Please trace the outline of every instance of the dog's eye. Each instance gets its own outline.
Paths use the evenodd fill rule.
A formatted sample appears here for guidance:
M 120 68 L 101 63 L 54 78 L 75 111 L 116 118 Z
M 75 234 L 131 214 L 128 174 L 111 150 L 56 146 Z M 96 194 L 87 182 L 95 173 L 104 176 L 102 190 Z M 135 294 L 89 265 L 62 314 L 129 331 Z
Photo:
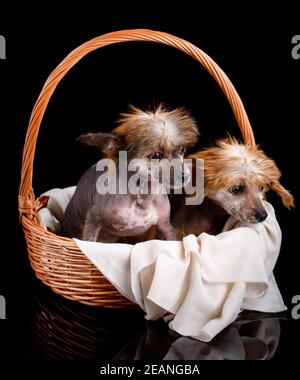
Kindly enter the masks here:
M 264 190 L 264 186 L 260 185 L 262 186 L 259 186 L 259 191 L 263 192 Z
M 160 160 L 164 157 L 163 156 L 162 152 L 155 152 L 151 154 L 150 157 L 152 159 L 156 159 Z
M 243 192 L 244 189 L 243 186 L 239 185 L 237 185 L 232 187 L 229 190 L 232 194 L 237 195 Z

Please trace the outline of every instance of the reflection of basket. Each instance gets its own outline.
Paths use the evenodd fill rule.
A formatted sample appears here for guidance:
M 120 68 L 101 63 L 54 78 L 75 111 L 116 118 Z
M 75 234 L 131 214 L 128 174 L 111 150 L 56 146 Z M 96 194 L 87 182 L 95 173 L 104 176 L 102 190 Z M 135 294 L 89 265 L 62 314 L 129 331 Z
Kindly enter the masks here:
M 166 33 L 148 30 L 128 30 L 109 33 L 93 39 L 80 46 L 69 54 L 49 76 L 39 96 L 32 112 L 28 128 L 24 147 L 19 200 L 19 207 L 20 217 L 24 230 L 31 264 L 38 278 L 58 293 L 68 298 L 92 305 L 116 307 L 131 306 L 131 302 L 125 299 L 89 261 L 71 239 L 58 236 L 43 229 L 39 224 L 37 212 L 40 207 L 44 206 L 40 200 L 36 199 L 32 187 L 32 181 L 33 163 L 37 138 L 41 122 L 50 98 L 59 82 L 70 69 L 83 57 L 90 52 L 104 46 L 121 42 L 136 41 L 142 41 L 155 42 L 174 47 L 186 53 L 202 64 L 217 82 L 223 91 L 231 106 L 246 143 L 255 144 L 253 133 L 246 113 L 240 98 L 232 84 L 226 75 L 213 60 L 202 51 L 190 43 L 179 38 Z
M 36 297 L 34 304 L 34 315 L 32 333 L 32 349 L 30 353 L 34 358 L 43 359 L 74 360 L 72 359 L 104 360 L 108 360 L 112 358 L 136 335 L 144 331 L 146 327 L 146 321 L 141 317 L 141 310 L 122 310 L 98 308 L 94 308 L 69 301 L 62 298 L 52 293 L 43 292 L 42 294 Z

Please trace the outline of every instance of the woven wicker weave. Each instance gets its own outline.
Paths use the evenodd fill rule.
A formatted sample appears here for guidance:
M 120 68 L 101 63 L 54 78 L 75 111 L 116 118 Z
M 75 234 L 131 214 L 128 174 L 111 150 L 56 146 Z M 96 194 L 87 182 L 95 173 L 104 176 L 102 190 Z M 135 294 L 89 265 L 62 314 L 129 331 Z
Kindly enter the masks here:
M 34 106 L 29 123 L 24 146 L 20 188 L 19 193 L 19 208 L 20 218 L 25 234 L 31 265 L 39 279 L 58 293 L 69 299 L 76 300 L 89 305 L 115 307 L 129 307 L 134 305 L 121 295 L 83 254 L 72 240 L 54 234 L 43 229 L 39 224 L 37 211 L 46 204 L 44 199 L 35 198 L 32 186 L 33 164 L 38 134 L 42 119 L 50 99 L 59 82 L 80 59 L 90 52 L 99 48 L 116 43 L 132 41 L 140 41 L 155 42 L 174 47 L 190 56 L 203 65 L 216 81 L 221 88 L 230 104 L 242 133 L 245 144 L 255 144 L 253 132 L 243 105 L 240 98 L 232 84 L 224 72 L 208 55 L 192 44 L 182 39 L 163 32 L 141 29 L 112 32 L 95 38 L 85 43 L 74 50 L 65 58 L 49 76 Z

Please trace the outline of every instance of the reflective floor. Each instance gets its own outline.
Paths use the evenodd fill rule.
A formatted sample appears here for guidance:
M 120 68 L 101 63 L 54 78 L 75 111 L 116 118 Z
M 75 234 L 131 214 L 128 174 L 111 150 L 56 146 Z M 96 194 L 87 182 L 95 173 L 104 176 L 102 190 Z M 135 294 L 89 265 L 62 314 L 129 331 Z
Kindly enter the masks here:
M 285 314 L 268 314 L 253 312 L 244 312 L 236 322 L 229 326 L 210 343 L 204 343 L 194 339 L 179 336 L 169 329 L 163 321 L 149 322 L 145 320 L 143 312 L 139 310 L 102 309 L 85 306 L 73 301 L 69 301 L 55 294 L 50 290 L 43 287 L 35 297 L 32 306 L 28 342 L 27 359 L 53 359 L 62 360 L 66 359 L 129 360 L 133 359 L 156 360 L 182 360 L 200 360 L 223 359 L 232 360 L 271 359 L 276 352 L 280 338 L 280 320 L 285 320 Z

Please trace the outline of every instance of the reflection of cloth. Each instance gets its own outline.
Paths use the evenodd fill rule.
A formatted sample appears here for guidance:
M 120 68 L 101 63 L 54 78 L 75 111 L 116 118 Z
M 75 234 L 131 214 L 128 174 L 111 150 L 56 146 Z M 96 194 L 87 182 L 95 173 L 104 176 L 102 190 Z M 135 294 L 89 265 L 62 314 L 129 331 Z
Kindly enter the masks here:
M 86 242 L 74 239 L 81 250 L 123 295 L 139 305 L 147 313 L 146 318 L 152 321 L 162 317 L 170 321 L 170 328 L 185 336 L 190 336 L 203 341 L 209 341 L 227 326 L 235 320 L 241 310 L 246 309 L 267 312 L 278 312 L 286 309 L 284 305 L 272 272 L 280 250 L 281 233 L 273 208 L 269 203 L 264 203 L 269 215 L 263 223 L 253 225 L 237 222 L 233 217 L 229 218 L 221 234 L 214 236 L 204 233 L 198 236 L 190 235 L 180 241 L 162 241 L 154 240 L 140 243 L 135 245 Z M 42 220 L 42 225 L 47 226 L 47 220 Z M 50 196 L 55 197 L 55 190 Z
M 149 323 L 146 332 L 138 338 L 126 345 L 114 358 L 116 360 L 147 360 L 151 359 L 156 360 L 259 360 L 267 360 L 272 358 L 277 348 L 280 336 L 280 327 L 279 316 L 275 315 L 267 315 L 256 313 L 250 318 L 238 320 L 229 326 L 213 339 L 213 341 L 208 343 L 186 337 L 180 337 L 172 343 L 170 339 L 167 339 L 167 335 L 158 330 L 156 324 Z
M 185 337 L 181 337 L 174 342 L 166 355 L 165 354 L 164 360 L 220 360 L 267 360 L 274 356 L 280 337 L 280 323 L 278 318 L 266 317 L 265 319 L 245 321 L 236 321 L 215 337 L 213 341 L 209 343 L 204 343 Z

